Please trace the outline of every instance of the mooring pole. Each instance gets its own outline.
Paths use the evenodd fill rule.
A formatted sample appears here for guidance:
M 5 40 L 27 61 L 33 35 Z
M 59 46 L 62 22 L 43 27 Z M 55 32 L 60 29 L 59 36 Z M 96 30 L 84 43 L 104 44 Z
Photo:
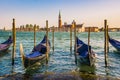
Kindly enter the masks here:
M 46 45 L 47 49 L 46 56 L 46 64 L 48 64 L 48 20 L 46 20 Z
M 88 29 L 88 51 L 90 63 L 90 66 L 92 66 L 91 61 L 91 57 L 90 53 L 91 55 L 90 43 L 90 26 Z
M 108 24 L 107 26 L 107 51 L 109 54 L 109 37 L 108 28 Z
M 72 23 L 74 26 L 73 25 L 74 29 L 74 34 L 75 46 L 74 52 L 75 60 L 76 65 L 77 63 L 77 58 L 76 51 L 77 53 L 76 48 L 77 47 L 76 40 L 77 42 L 76 37 L 76 24 L 74 20 L 73 19 L 73 23 Z
M 53 51 L 54 53 L 54 26 L 51 28 L 53 28 L 52 33 L 52 40 L 53 46 L 52 44 Z
M 109 66 L 108 65 L 108 56 L 107 43 L 107 36 L 108 38 L 107 33 L 107 20 L 104 20 L 104 29 L 105 27 L 104 32 L 104 36 L 105 40 L 104 43 L 105 41 L 104 46 L 104 50 L 105 62 L 105 67 Z
M 34 48 L 36 45 L 36 25 L 34 25 Z
M 13 19 L 12 27 L 13 37 L 13 45 L 12 58 L 12 66 L 14 66 L 14 60 L 15 56 L 16 44 L 16 32 L 15 23 L 15 19 Z
M 72 27 L 74 26 L 73 22 L 72 25 L 70 28 L 70 52 L 72 56 Z

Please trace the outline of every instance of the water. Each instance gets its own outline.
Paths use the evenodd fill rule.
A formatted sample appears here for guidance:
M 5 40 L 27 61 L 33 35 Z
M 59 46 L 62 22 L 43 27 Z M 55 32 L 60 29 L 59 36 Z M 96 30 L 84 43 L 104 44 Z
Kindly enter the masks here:
M 48 65 L 48 69 L 46 69 L 50 72 L 54 72 L 59 73 L 64 72 L 75 71 L 77 67 L 75 63 L 74 54 L 73 56 L 74 49 L 72 52 L 72 56 L 69 54 L 71 54 L 70 49 L 70 41 L 69 32 L 65 32 L 61 33 L 59 32 L 55 32 L 55 51 L 53 52 L 51 47 L 50 55 L 50 59 Z M 115 77 L 119 77 L 120 79 L 120 53 L 115 52 L 115 50 L 110 44 L 110 49 L 108 57 L 109 57 L 109 64 L 108 68 L 105 68 L 104 59 L 104 33 L 102 32 L 92 32 L 91 34 L 90 41 L 91 46 L 92 44 L 92 48 L 97 54 L 97 60 L 95 64 L 96 65 L 95 70 L 94 69 L 96 75 L 107 75 Z M 25 54 L 30 54 L 28 53 L 32 50 L 34 43 L 34 36 L 33 32 L 17 32 L 16 43 L 16 53 L 15 62 L 15 66 L 13 71 L 17 73 L 25 73 L 25 69 L 23 68 L 20 56 L 19 45 L 21 42 L 23 45 Z M 12 70 L 11 60 L 12 50 L 12 45 L 9 49 L 9 51 L 1 55 L 0 56 L 0 76 L 6 75 L 7 74 L 11 74 Z M 11 32 L 6 32 L 0 31 L 0 43 L 4 41 L 8 38 L 8 36 L 12 34 Z M 86 43 L 87 43 L 87 33 L 85 32 L 81 33 L 77 33 L 77 36 Z M 45 33 L 46 32 L 37 32 L 36 36 L 36 43 L 39 43 L 42 39 Z M 120 32 L 111 32 L 109 33 L 111 37 L 120 41 L 120 37 L 119 36 Z M 45 72 L 46 68 L 44 65 L 43 67 L 38 69 L 35 73 L 40 73 Z M 49 33 L 49 37 L 50 41 L 52 42 L 52 33 Z M 74 45 L 74 40 L 72 42 Z M 53 44 L 51 42 L 51 45 Z

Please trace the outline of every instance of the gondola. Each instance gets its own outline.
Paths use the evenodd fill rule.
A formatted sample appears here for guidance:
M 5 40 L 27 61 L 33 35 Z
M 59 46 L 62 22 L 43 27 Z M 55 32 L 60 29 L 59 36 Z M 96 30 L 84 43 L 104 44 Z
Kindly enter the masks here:
M 38 62 L 42 62 L 46 60 L 46 52 L 48 52 L 49 54 L 50 50 L 50 42 L 51 41 L 47 40 L 47 36 L 45 35 L 43 39 L 39 44 L 34 47 L 30 54 L 26 55 L 24 55 L 23 49 L 21 45 L 20 46 L 20 52 L 22 56 L 22 58 L 23 64 L 25 68 L 31 67 L 33 65 Z M 46 41 L 48 44 L 48 46 L 46 46 Z
M 120 41 L 118 41 L 109 37 L 108 36 L 110 44 L 117 50 L 120 51 Z
M 90 66 L 94 66 L 94 64 L 96 60 L 96 54 L 92 49 L 91 51 L 91 46 L 89 46 L 90 53 L 88 53 L 88 45 L 86 44 L 81 40 L 77 37 L 76 38 L 76 45 L 77 43 L 76 48 L 77 62 L 81 64 L 82 64 Z
M 0 53 L 5 52 L 7 51 L 13 42 L 12 37 L 10 35 L 9 38 L 4 42 L 0 44 Z

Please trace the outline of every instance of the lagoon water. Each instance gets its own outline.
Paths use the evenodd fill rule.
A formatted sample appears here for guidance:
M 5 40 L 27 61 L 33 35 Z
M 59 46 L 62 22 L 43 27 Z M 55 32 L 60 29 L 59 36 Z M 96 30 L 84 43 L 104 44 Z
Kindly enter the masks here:
M 52 72 L 59 73 L 63 72 L 76 71 L 76 68 L 78 68 L 75 63 L 74 52 L 73 45 L 72 46 L 72 54 L 71 56 L 70 47 L 70 33 L 68 32 L 55 32 L 55 43 L 54 41 L 55 47 L 54 53 L 51 47 L 50 53 L 50 57 L 47 69 L 47 71 Z M 96 52 L 97 56 L 97 59 L 95 64 L 96 66 L 94 72 L 94 74 L 99 75 L 107 76 L 111 76 L 120 78 L 120 53 L 118 52 L 110 45 L 108 57 L 109 66 L 106 68 L 105 69 L 104 58 L 104 33 L 102 32 L 91 32 L 90 43 L 92 47 L 92 49 Z M 25 70 L 23 66 L 22 65 L 21 56 L 20 58 L 19 44 L 22 43 L 23 45 L 25 54 L 29 54 L 32 49 L 34 45 L 34 33 L 32 32 L 17 32 L 16 39 L 16 49 L 15 64 L 13 72 L 17 73 L 21 73 L 24 74 L 25 72 Z M 0 76 L 2 76 L 7 75 L 12 73 L 12 67 L 11 62 L 12 62 L 11 58 L 12 52 L 12 45 L 9 49 L 9 51 L 1 55 L 0 53 Z M 8 37 L 10 35 L 12 35 L 12 33 L 7 31 L 0 31 L 0 43 L 4 42 Z M 80 32 L 82 33 L 77 33 L 77 36 L 86 43 L 87 43 L 87 32 Z M 44 36 L 45 32 L 37 32 L 36 35 L 36 44 L 40 42 Z M 119 38 L 120 32 L 109 32 L 109 33 L 111 37 L 120 41 L 120 36 Z M 43 66 L 33 73 L 41 73 L 45 72 L 46 68 L 47 67 Z M 52 34 L 53 33 L 49 32 L 49 38 L 51 42 L 51 46 L 52 44 Z M 74 37 L 73 39 L 72 44 L 74 44 Z M 74 36 L 74 34 L 72 35 Z

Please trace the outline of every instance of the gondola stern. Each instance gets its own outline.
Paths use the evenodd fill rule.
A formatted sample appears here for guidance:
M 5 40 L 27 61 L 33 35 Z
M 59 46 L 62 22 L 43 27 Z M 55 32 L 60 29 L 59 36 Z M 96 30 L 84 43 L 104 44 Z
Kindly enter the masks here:
M 20 43 L 20 53 L 23 66 L 24 64 L 25 58 L 24 51 L 22 43 Z

